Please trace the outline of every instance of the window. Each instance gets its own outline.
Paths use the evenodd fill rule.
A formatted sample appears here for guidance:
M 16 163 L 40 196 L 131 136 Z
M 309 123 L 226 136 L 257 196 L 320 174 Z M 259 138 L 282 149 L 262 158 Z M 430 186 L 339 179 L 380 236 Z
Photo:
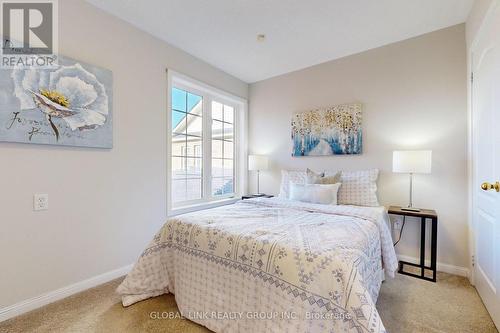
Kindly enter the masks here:
M 171 114 L 172 134 L 172 193 L 177 194 L 172 196 L 173 203 L 201 199 L 203 195 L 203 188 L 202 184 L 203 170 L 201 161 L 202 157 L 201 151 L 197 156 L 194 152 L 194 145 L 200 146 L 203 139 L 202 123 L 203 119 L 203 101 L 202 97 L 184 90 L 173 87 L 172 92 L 172 110 Z
M 240 191 L 244 185 L 242 163 L 244 136 L 240 120 L 245 118 L 241 116 L 245 109 L 246 105 L 244 101 L 184 77 L 175 75 L 169 76 L 170 87 L 169 112 L 170 125 L 169 130 L 170 150 L 169 167 L 170 171 L 169 188 L 169 211 L 179 208 L 208 204 L 230 199 L 241 195 Z
M 217 196 L 226 195 L 234 193 L 234 109 L 233 107 L 214 101 L 212 103 L 212 167 L 212 195 Z

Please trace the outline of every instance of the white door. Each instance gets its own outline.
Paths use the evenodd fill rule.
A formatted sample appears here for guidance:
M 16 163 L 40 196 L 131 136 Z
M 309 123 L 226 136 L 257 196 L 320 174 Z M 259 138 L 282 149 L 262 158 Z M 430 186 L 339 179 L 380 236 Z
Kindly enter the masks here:
M 474 280 L 477 289 L 496 326 L 500 329 L 500 193 L 495 188 L 496 182 L 500 181 L 500 0 L 495 0 L 473 45 L 472 52 L 472 58 L 473 80 L 472 89 L 473 173 L 473 211 L 475 242 L 475 253 Z

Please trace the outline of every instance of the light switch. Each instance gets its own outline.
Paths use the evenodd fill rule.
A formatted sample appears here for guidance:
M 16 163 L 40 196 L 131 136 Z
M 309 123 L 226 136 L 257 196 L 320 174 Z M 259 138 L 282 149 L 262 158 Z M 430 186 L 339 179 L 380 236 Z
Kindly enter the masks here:
M 48 210 L 49 204 L 49 199 L 48 194 L 34 194 L 33 207 L 34 211 Z

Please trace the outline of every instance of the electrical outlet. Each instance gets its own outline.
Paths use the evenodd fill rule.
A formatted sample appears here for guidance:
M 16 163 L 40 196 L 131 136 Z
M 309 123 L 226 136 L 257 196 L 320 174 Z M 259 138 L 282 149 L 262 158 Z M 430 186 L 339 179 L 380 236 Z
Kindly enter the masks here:
M 401 230 L 402 228 L 402 221 L 401 219 L 397 219 L 394 223 L 393 226 L 394 230 Z
M 34 194 L 33 201 L 33 207 L 34 211 L 48 210 L 49 206 L 49 199 L 48 194 Z

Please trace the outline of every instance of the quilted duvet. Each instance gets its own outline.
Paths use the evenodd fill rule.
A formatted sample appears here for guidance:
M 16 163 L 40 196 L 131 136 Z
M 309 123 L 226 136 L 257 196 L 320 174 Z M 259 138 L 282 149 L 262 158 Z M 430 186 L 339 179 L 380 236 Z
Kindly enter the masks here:
M 117 290 L 122 296 L 123 305 L 127 306 L 144 299 L 173 292 L 181 315 L 217 332 L 386 332 L 375 306 L 382 279 L 382 267 L 387 275 L 394 276 L 397 262 L 384 210 L 366 207 L 316 205 L 275 198 L 246 200 L 227 206 L 186 214 L 169 219 L 141 255 L 134 267 Z

